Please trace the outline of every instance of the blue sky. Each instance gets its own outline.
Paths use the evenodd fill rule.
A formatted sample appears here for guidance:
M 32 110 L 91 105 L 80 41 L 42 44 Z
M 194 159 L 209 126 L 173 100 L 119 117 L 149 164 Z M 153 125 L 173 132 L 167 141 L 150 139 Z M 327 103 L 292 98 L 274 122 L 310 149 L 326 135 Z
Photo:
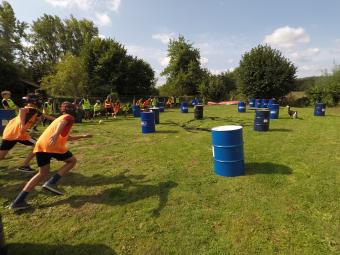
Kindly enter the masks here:
M 301 0 L 197 0 L 73 0 L 8 0 L 14 9 L 18 19 L 29 23 L 45 13 L 59 16 L 65 18 L 72 14 L 78 18 L 85 18 L 93 20 L 98 27 L 101 36 L 113 38 L 125 45 L 130 54 L 143 58 L 150 63 L 156 72 L 157 78 L 167 63 L 167 45 L 169 38 L 175 38 L 180 34 L 200 49 L 202 65 L 208 68 L 211 72 L 216 73 L 233 69 L 238 66 L 243 53 L 262 43 L 266 43 L 279 50 L 298 67 L 298 76 L 302 77 L 322 74 L 326 70 L 330 71 L 335 64 L 340 64 L 340 17 L 338 13 L 340 9 L 340 1 L 336 0 L 313 1 Z M 164 83 L 164 78 L 159 78 L 158 84 Z

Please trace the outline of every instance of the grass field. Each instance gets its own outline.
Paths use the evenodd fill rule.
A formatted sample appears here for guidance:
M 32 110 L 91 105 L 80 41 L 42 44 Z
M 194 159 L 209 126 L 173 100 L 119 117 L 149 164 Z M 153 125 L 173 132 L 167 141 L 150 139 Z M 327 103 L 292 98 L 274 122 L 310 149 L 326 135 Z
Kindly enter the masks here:
M 1 162 L 0 181 L 0 203 L 10 255 L 21 254 L 29 255 L 48 254 L 68 255 L 101 254 L 294 254 L 340 254 L 340 108 L 328 108 L 325 117 L 314 117 L 312 108 L 298 109 L 301 119 L 289 119 L 286 109 L 281 108 L 280 119 L 271 121 L 269 132 L 253 132 L 254 113 L 250 111 L 243 114 L 237 113 L 236 106 L 206 106 L 203 120 L 193 120 L 193 113 L 182 114 L 176 109 L 161 114 L 161 123 L 154 134 L 142 135 L 140 129 L 140 120 L 132 117 L 106 121 L 101 124 L 90 122 L 75 126 L 74 133 L 92 133 L 94 138 L 71 143 L 70 148 L 80 161 L 77 167 L 60 183 L 67 192 L 66 196 L 52 196 L 38 188 L 28 197 L 35 209 L 16 215 L 6 208 L 21 189 L 28 177 L 13 170 L 20 162 L 28 151 L 24 146 L 18 145 L 7 160 Z M 210 127 L 239 123 L 244 126 L 245 176 L 229 178 L 215 176 L 213 170 Z M 52 166 L 55 170 L 60 163 L 54 162 Z

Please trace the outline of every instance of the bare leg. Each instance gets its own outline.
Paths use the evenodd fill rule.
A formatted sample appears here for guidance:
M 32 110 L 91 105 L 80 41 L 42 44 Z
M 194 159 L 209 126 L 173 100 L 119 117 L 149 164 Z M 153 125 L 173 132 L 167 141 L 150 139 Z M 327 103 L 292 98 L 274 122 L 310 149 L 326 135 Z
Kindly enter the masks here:
M 64 161 L 66 163 L 58 170 L 58 174 L 61 176 L 64 176 L 66 174 L 76 165 L 77 161 L 77 160 L 74 156 Z
M 48 174 L 50 169 L 50 164 L 43 166 L 39 168 L 39 172 L 29 180 L 27 184 L 25 186 L 23 190 L 23 191 L 27 192 L 31 192 L 34 188 L 35 186 L 39 184 L 39 182 L 40 182 L 46 178 Z
M 34 158 L 35 154 L 32 152 L 30 153 L 29 153 L 23 164 L 23 166 L 29 166 L 30 161 Z

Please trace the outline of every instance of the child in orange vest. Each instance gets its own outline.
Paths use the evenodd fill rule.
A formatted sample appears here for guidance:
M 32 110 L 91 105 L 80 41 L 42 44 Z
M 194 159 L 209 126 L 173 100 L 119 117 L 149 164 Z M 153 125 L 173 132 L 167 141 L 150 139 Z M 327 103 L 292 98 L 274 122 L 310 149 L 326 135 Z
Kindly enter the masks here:
M 114 118 L 116 118 L 116 116 L 117 116 L 119 112 L 120 106 L 119 102 L 117 102 L 119 101 L 115 102 L 114 107 Z
M 61 111 L 63 115 L 54 120 L 42 134 L 36 143 L 34 150 L 39 168 L 39 172 L 35 176 L 30 179 L 21 192 L 14 201 L 10 207 L 15 211 L 25 209 L 29 207 L 25 200 L 27 196 L 39 182 L 46 178 L 50 169 L 50 162 L 52 158 L 56 159 L 65 163 L 58 171 L 55 175 L 50 178 L 43 186 L 43 188 L 57 195 L 61 195 L 64 193 L 57 188 L 57 182 L 76 165 L 77 160 L 66 146 L 67 141 L 72 141 L 91 137 L 91 135 L 71 136 L 69 134 L 75 120 L 71 114 L 75 109 L 74 105 L 69 102 L 64 102 L 61 106 Z
M 19 108 L 19 115 L 10 121 L 6 126 L 3 133 L 2 140 L 0 147 L 0 160 L 4 159 L 10 150 L 18 143 L 28 146 L 35 146 L 36 140 L 31 137 L 28 131 L 32 126 L 40 120 L 42 116 L 47 119 L 54 120 L 55 118 L 51 116 L 42 114 L 39 108 L 42 103 L 38 96 L 34 94 L 30 94 L 24 98 L 27 104 L 24 108 Z M 29 165 L 30 161 L 33 159 L 34 155 L 31 151 L 24 162 L 23 165 L 17 168 L 18 171 L 31 173 L 35 171 Z

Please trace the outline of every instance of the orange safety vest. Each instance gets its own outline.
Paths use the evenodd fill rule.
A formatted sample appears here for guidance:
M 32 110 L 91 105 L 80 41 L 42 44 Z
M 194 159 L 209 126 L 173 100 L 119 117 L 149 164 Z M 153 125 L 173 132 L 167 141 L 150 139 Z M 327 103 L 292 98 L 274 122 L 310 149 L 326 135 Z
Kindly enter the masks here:
M 42 134 L 37 141 L 33 152 L 36 153 L 36 152 L 55 153 L 62 154 L 66 153 L 69 149 L 65 146 L 68 140 L 69 134 L 68 134 L 64 137 L 60 135 L 57 139 L 56 143 L 53 145 L 50 144 L 50 139 L 55 133 L 59 125 L 64 119 L 68 114 L 64 114 L 53 121 Z
M 8 124 L 6 126 L 3 133 L 3 139 L 11 141 L 15 140 L 24 141 L 29 140 L 31 137 L 27 131 L 22 132 L 20 129 L 21 120 L 20 119 L 20 115 L 19 115 L 14 118 L 15 119 L 10 120 Z M 38 117 L 38 116 L 37 112 L 25 123 L 24 128 L 25 130 L 29 129 L 36 121 Z M 23 107 L 28 110 L 33 107 Z
M 105 100 L 105 108 L 112 108 L 112 101 Z

